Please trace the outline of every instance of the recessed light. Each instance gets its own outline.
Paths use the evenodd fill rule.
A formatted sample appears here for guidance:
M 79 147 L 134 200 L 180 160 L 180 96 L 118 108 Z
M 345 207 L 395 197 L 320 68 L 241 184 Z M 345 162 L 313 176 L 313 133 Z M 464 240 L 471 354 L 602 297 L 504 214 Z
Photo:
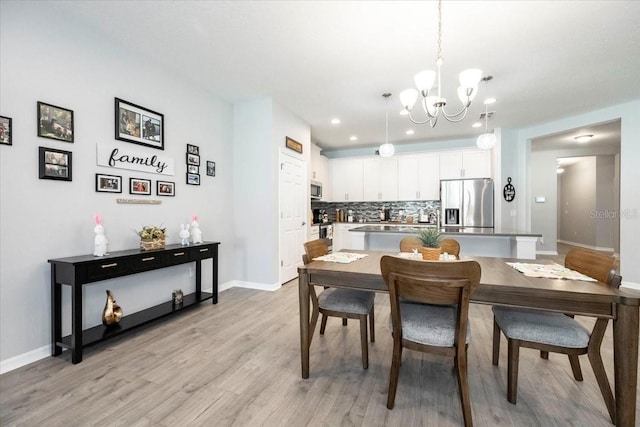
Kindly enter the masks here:
M 494 98 L 487 98 L 483 103 L 486 105 L 494 104 L 496 101 L 496 99 Z
M 403 116 L 405 116 L 409 114 L 409 113 L 406 109 L 402 109 L 404 110 L 401 110 L 399 114 Z
M 351 136 L 349 139 L 352 141 L 356 141 L 358 139 L 357 136 L 353 135 L 355 136 Z
M 334 118 L 331 120 L 331 124 L 340 124 L 341 122 L 339 118 Z
M 408 135 L 412 135 L 415 134 L 415 131 L 412 129 L 410 129 L 406 131 L 407 136 Z
M 482 123 L 480 122 L 476 122 L 472 124 L 472 127 L 475 128 L 482 127 Z
M 574 138 L 578 143 L 585 143 L 589 141 L 589 140 L 594 136 L 590 134 L 588 135 L 581 135 Z

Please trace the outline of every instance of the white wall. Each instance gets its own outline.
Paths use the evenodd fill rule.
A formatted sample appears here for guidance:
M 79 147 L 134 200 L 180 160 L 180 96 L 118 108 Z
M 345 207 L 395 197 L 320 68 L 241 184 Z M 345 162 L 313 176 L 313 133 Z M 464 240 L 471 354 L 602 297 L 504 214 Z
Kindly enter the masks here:
M 136 247 L 139 239 L 133 231 L 146 224 L 165 225 L 169 232 L 168 243 L 178 243 L 179 226 L 197 213 L 205 241 L 220 241 L 220 284 L 234 278 L 232 250 L 235 246 L 232 165 L 232 107 L 180 78 L 164 72 L 152 63 L 75 22 L 48 9 L 46 2 L 27 3 L 3 2 L 0 27 L 0 114 L 13 118 L 13 146 L 0 146 L 0 358 L 3 370 L 21 355 L 36 359 L 50 354 L 50 283 L 48 259 L 90 253 L 93 249 L 93 213 L 102 214 L 111 252 Z M 194 289 L 188 265 L 105 282 L 84 288 L 84 327 L 99 324 L 106 289 L 111 289 L 126 314 L 168 300 L 173 288 Z M 114 140 L 114 96 L 163 113 L 165 118 L 165 151 Z M 96 144 L 111 143 L 174 158 L 176 174 L 170 177 L 96 166 Z M 74 144 L 36 137 L 36 104 L 38 100 L 74 110 L 75 140 Z M 73 152 L 73 182 L 38 180 L 38 145 Z M 202 164 L 209 160 L 217 162 L 216 178 L 208 177 L 202 166 L 200 187 L 185 185 L 185 152 L 187 143 L 199 145 Z M 132 196 L 127 193 L 128 177 L 152 179 L 154 195 L 156 179 L 176 181 L 176 197 Z M 94 192 L 96 172 L 123 176 L 124 192 L 120 195 Z M 161 199 L 161 205 L 116 205 L 117 197 Z M 205 289 L 212 278 L 208 260 L 203 266 L 203 282 Z M 65 289 L 63 310 L 69 314 L 69 292 Z M 65 315 L 64 333 L 69 333 L 70 319 Z M 265 253 L 275 251 L 271 245 Z

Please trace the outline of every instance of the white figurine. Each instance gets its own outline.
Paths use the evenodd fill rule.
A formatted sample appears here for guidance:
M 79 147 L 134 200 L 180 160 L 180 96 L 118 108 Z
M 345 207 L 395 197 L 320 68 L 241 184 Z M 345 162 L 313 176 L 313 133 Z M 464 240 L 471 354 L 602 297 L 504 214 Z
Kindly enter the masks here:
M 197 221 L 198 220 L 198 216 L 193 214 L 192 219 L 191 228 L 191 232 L 192 242 L 195 244 L 201 243 L 203 242 L 202 237 L 202 233 L 199 227 L 199 225 Z
M 179 233 L 179 237 L 181 238 L 181 245 L 185 246 L 189 245 L 189 239 L 190 235 L 189 228 L 189 224 L 186 225 L 182 224 L 180 226 L 181 229 Z
M 95 214 L 94 217 L 96 225 L 94 228 L 94 232 L 96 233 L 94 240 L 94 249 L 93 256 L 104 256 L 108 254 L 108 245 L 109 243 L 104 233 L 104 228 L 102 224 L 102 219 L 99 214 Z

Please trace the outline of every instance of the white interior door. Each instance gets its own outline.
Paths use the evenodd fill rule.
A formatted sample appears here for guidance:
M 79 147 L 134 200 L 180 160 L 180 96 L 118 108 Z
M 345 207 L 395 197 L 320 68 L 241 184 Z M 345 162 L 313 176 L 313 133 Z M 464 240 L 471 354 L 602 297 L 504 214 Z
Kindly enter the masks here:
M 297 277 L 297 267 L 302 264 L 303 245 L 305 241 L 307 226 L 307 209 L 308 201 L 306 163 L 300 159 L 281 152 L 280 157 L 280 284 L 282 284 Z

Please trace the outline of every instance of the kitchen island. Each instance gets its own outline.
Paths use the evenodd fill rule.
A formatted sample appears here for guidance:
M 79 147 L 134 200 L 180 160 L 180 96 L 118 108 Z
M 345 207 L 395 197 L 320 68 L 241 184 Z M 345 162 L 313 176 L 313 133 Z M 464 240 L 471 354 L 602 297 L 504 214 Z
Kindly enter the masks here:
M 536 259 L 536 242 L 542 235 L 538 233 L 512 231 L 495 228 L 441 228 L 442 237 L 457 239 L 461 247 L 460 256 L 481 256 L 530 259 Z M 436 225 L 394 224 L 382 224 L 380 225 L 365 225 L 348 230 L 351 236 L 350 245 L 351 249 L 382 251 L 399 251 L 399 243 L 402 238 L 412 235 L 416 237 L 423 227 L 437 227 Z

